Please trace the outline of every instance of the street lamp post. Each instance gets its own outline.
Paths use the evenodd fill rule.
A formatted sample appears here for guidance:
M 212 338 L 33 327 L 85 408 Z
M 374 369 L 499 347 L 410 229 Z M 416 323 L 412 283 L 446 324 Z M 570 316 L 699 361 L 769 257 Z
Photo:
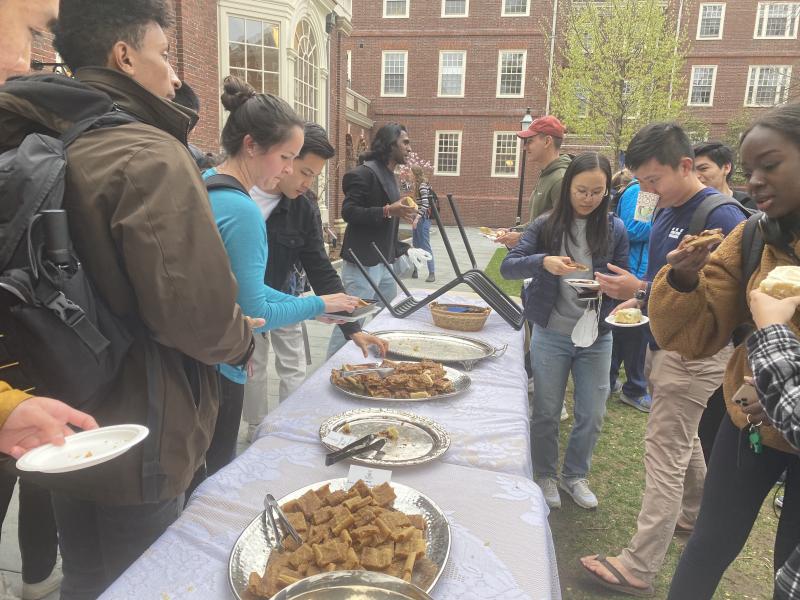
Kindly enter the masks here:
M 525 140 L 519 140 L 522 145 L 522 153 L 520 169 L 520 181 L 519 188 L 517 212 L 515 225 L 520 225 L 521 221 L 522 205 L 523 197 L 526 159 Z M 530 107 L 528 107 L 526 113 L 520 121 L 521 131 L 527 130 L 533 120 Z

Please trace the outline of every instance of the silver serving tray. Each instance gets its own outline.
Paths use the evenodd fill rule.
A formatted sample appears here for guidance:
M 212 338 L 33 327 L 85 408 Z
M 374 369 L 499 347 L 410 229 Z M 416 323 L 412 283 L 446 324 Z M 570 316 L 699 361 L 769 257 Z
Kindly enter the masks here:
M 437 573 L 427 585 L 422 586 L 427 593 L 432 590 L 442 573 L 449 555 L 451 540 L 449 523 L 441 508 L 429 498 L 415 489 L 395 482 L 390 482 L 396 496 L 393 507 L 408 514 L 421 514 L 426 522 L 427 558 L 438 566 Z M 254 571 L 263 574 L 270 554 L 278 543 L 272 530 L 267 531 L 262 513 L 258 514 L 244 530 L 235 543 L 229 559 L 229 583 L 235 597 L 239 600 L 253 600 L 246 590 L 250 573 Z M 317 489 L 329 484 L 332 491 L 348 489 L 347 478 L 338 478 L 315 483 L 297 490 L 279 499 L 277 503 L 282 504 L 300 497 L 308 491 Z
M 471 370 L 478 361 L 488 358 L 502 356 L 507 349 L 507 345 L 497 348 L 479 339 L 448 333 L 420 331 L 386 330 L 388 331 L 369 332 L 389 342 L 388 355 L 406 359 L 421 360 L 427 359 L 443 363 L 459 364 L 466 370 Z
M 335 384 L 332 375 L 330 381 L 334 387 L 347 395 L 360 400 L 395 402 L 422 402 L 433 401 L 451 397 L 466 391 L 471 386 L 471 378 L 463 372 L 448 366 L 443 365 L 447 377 L 453 384 L 453 391 L 438 394 L 423 398 L 395 398 L 372 396 L 360 393 Z
M 442 456 L 450 446 L 450 438 L 446 431 L 435 421 L 415 414 L 391 409 L 369 408 L 348 411 L 327 419 L 320 427 L 319 434 L 323 444 L 332 451 L 341 449 L 325 442 L 324 438 L 332 432 L 340 432 L 346 423 L 350 428 L 350 435 L 360 438 L 371 433 L 376 433 L 393 426 L 398 430 L 399 436 L 397 440 L 388 439 L 382 450 L 373 456 L 361 457 L 355 456 L 347 459 L 355 463 L 386 468 L 424 464 Z
M 297 582 L 280 591 L 272 600 L 426 600 L 432 600 L 431 596 L 418 587 L 401 579 L 382 573 L 366 571 L 339 571 L 316 575 Z

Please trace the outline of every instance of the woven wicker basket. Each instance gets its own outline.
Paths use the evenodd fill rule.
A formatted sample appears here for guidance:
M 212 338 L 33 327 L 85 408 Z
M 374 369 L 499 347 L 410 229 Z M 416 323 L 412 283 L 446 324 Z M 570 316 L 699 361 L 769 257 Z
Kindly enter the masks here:
M 431 302 L 429 306 L 434 324 L 442 328 L 446 329 L 462 331 L 478 331 L 483 328 L 491 312 L 491 308 L 462 304 L 442 304 L 435 302 Z M 466 309 L 466 312 L 453 312 L 450 308 Z

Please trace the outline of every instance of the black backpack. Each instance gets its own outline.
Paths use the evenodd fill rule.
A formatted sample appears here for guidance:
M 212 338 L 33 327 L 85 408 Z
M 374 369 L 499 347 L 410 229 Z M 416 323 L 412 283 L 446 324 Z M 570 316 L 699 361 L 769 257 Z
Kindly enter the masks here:
M 94 116 L 77 123 L 59 139 L 42 133 L 28 134 L 19 146 L 0 154 L 0 329 L 9 352 L 19 363 L 27 383 L 35 387 L 36 394 L 55 397 L 88 412 L 104 399 L 132 342 L 132 337 L 120 319 L 113 315 L 96 293 L 73 248 L 67 224 L 67 214 L 62 208 L 67 163 L 66 148 L 86 131 L 136 122 L 135 118 L 115 108 L 105 115 Z

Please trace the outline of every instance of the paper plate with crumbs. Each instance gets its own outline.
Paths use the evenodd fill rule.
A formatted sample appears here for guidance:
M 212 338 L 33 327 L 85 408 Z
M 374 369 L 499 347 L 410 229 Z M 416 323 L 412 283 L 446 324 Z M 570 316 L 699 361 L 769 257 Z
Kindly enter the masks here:
M 285 589 L 288 594 L 292 585 L 323 573 L 345 572 L 364 569 L 368 572 L 379 571 L 410 583 L 430 593 L 444 570 L 450 552 L 451 534 L 447 519 L 440 507 L 426 496 L 413 488 L 392 481 L 370 489 L 362 480 L 350 486 L 345 477 L 320 482 L 298 489 L 277 501 L 303 543 L 299 545 L 283 531 L 280 540 L 261 513 L 247 526 L 234 545 L 229 561 L 229 583 L 235 597 L 240 600 L 268 599 Z M 320 595 L 313 597 L 330 598 L 334 596 Z
M 146 438 L 149 432 L 146 427 L 136 424 L 125 424 L 98 428 L 77 433 L 66 437 L 64 446 L 46 444 L 24 454 L 16 463 L 16 468 L 23 471 L 34 471 L 46 473 L 63 473 L 86 468 L 109 461 L 121 455 Z
M 410 412 L 376 408 L 367 408 L 348 411 L 334 416 L 322 423 L 319 433 L 322 444 L 331 451 L 335 451 L 364 436 L 374 434 L 387 440 L 379 453 L 348 457 L 349 462 L 391 469 L 397 467 L 423 464 L 441 457 L 450 447 L 450 438 L 446 431 L 435 421 Z

